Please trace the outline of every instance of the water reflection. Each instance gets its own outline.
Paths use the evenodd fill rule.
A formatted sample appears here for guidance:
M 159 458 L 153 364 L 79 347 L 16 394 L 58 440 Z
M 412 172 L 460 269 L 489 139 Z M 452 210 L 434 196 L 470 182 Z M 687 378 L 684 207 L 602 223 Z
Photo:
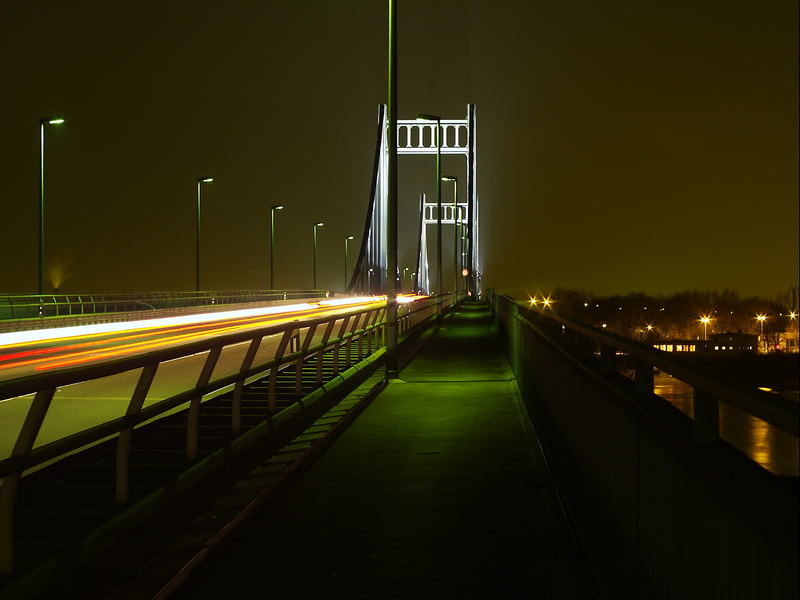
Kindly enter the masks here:
M 778 475 L 798 475 L 798 462 L 800 462 L 800 452 L 797 438 L 771 426 L 762 420 L 745 413 L 724 403 L 720 403 L 720 437 L 737 448 L 771 472 Z M 671 403 L 688 416 L 693 418 L 693 387 L 664 373 L 656 373 L 654 377 L 654 392 Z M 797 391 L 784 393 L 788 397 L 796 399 Z

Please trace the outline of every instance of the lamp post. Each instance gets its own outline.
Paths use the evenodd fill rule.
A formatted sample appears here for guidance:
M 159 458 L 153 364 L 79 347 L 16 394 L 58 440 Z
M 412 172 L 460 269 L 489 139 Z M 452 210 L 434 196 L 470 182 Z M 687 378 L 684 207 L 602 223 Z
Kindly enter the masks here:
M 56 117 L 39 118 L 40 140 L 39 169 L 39 247 L 38 288 L 38 295 L 42 296 L 44 288 L 44 240 L 45 236 L 44 227 L 44 192 L 45 138 L 45 129 L 47 125 L 59 125 L 65 122 L 64 118 Z
M 707 340 L 707 326 L 711 320 L 709 316 L 704 316 L 699 319 L 699 321 L 703 324 L 704 330 L 704 341 Z
M 436 144 L 436 171 L 437 193 L 437 266 L 438 274 L 437 307 L 437 314 L 441 317 L 442 307 L 442 301 L 441 297 L 443 289 L 442 276 L 442 224 L 441 183 L 442 179 L 441 172 L 441 117 L 422 113 L 417 115 L 417 120 L 436 121 L 436 128 L 435 132 Z
M 454 290 L 458 290 L 459 275 L 458 252 L 458 235 L 460 223 L 460 211 L 457 204 L 458 177 L 445 175 L 440 179 L 445 182 L 451 182 L 454 184 L 453 191 L 453 210 L 454 232 Z
M 402 269 L 404 270 L 403 271 L 402 276 L 401 288 L 404 292 L 405 289 L 406 281 L 406 272 L 410 270 L 409 266 Z
M 202 185 L 214 181 L 214 179 L 209 177 L 201 177 L 196 179 L 196 262 L 196 291 L 200 291 L 200 233 L 201 211 L 201 195 Z
M 369 267 L 368 272 L 368 290 L 370 294 L 373 294 L 371 283 L 372 279 L 372 275 L 374 271 L 374 269 Z
M 319 222 L 314 224 L 312 229 L 313 245 L 313 280 L 312 289 L 316 289 L 317 285 L 317 261 L 316 257 L 317 253 L 317 229 L 324 226 L 324 222 Z
M 349 241 L 354 239 L 354 236 L 351 235 L 344 238 L 344 286 L 343 291 L 345 292 L 347 291 L 348 277 L 348 270 L 347 266 L 348 254 L 348 247 Z
M 758 314 L 756 317 L 757 321 L 759 321 L 760 325 L 760 340 L 763 340 L 765 350 L 768 354 L 768 348 L 766 342 L 764 339 L 764 323 L 767 319 L 767 316 L 763 314 Z
M 270 219 L 271 219 L 270 236 L 270 290 L 274 290 L 274 260 L 276 244 L 275 233 L 275 211 L 281 210 L 285 209 L 283 205 L 273 205 L 270 209 Z

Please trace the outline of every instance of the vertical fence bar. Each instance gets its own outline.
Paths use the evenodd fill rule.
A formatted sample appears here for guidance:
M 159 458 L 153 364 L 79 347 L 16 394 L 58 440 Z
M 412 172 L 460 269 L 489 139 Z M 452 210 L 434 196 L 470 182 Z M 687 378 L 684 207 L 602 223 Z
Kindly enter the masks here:
M 337 341 L 334 346 L 333 355 L 333 374 L 334 376 L 338 375 L 339 371 L 339 356 L 341 344 L 341 340 L 346 330 L 347 326 L 349 322 L 350 316 L 345 316 L 339 329 L 337 337 Z
M 129 500 L 129 457 L 133 426 L 120 431 L 117 441 L 115 473 L 115 497 L 118 505 L 125 505 Z M 154 363 L 143 368 L 131 398 L 126 412 L 126 416 L 139 414 L 150 388 L 160 363 Z
M 15 536 L 14 527 L 16 496 L 18 485 L 22 474 L 21 470 L 5 477 L 0 492 L 0 574 L 9 575 L 14 571 L 14 540 Z M 49 406 L 56 391 L 56 387 L 36 392 L 10 456 L 23 457 L 29 455 L 48 410 Z
M 187 441 L 186 445 L 187 459 L 191 461 L 197 459 L 198 443 L 198 427 L 199 413 L 202 397 L 202 393 L 200 390 L 208 384 L 222 350 L 222 346 L 216 346 L 210 350 L 196 385 L 197 395 L 190 402 L 187 415 Z

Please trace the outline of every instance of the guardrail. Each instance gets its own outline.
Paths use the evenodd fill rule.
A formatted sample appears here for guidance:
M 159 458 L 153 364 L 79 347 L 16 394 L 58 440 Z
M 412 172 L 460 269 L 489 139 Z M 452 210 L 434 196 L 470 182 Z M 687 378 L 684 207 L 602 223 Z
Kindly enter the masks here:
M 531 407 L 537 430 L 551 457 L 558 482 L 595 573 L 609 597 L 672 599 L 692 597 L 788 598 L 797 596 L 797 479 L 774 476 L 719 437 L 719 409 L 723 403 L 798 438 L 798 405 L 790 399 L 714 378 L 690 361 L 503 296 L 489 294 L 495 321 L 526 400 Z M 654 367 L 692 386 L 694 393 L 694 419 L 688 416 L 654 393 Z M 632 379 L 619 369 L 626 364 L 632 367 Z
M 16 493 L 20 479 L 25 471 L 118 434 L 116 461 L 115 492 L 118 505 L 129 501 L 129 458 L 131 441 L 135 427 L 184 405 L 188 405 L 186 428 L 186 456 L 189 461 L 197 459 L 198 443 L 198 416 L 202 397 L 233 385 L 230 433 L 239 434 L 241 427 L 241 397 L 246 382 L 269 375 L 266 401 L 271 411 L 275 411 L 277 373 L 282 367 L 294 364 L 296 368 L 295 388 L 299 399 L 303 381 L 303 363 L 314 357 L 318 358 L 314 377 L 318 386 L 322 385 L 322 356 L 331 352 L 334 376 L 342 369 L 339 363 L 340 348 L 344 347 L 345 362 L 350 366 L 355 352 L 360 356 L 368 355 L 385 344 L 385 305 L 355 311 L 342 315 L 327 316 L 269 326 L 97 364 L 78 367 L 0 383 L 0 400 L 35 394 L 10 456 L 0 461 L 0 477 L 3 481 L 0 490 L 0 573 L 11 574 L 14 567 L 14 522 Z M 124 415 L 101 424 L 34 448 L 35 441 L 56 392 L 60 387 L 137 370 L 141 371 Z M 194 386 L 146 407 L 144 403 L 159 367 L 163 362 L 203 353 L 207 354 Z M 437 312 L 436 297 L 428 297 L 398 307 L 398 332 L 403 336 L 433 318 Z M 246 342 L 250 342 L 237 372 L 210 380 L 224 347 Z M 259 364 L 253 364 L 263 339 L 274 335 L 281 335 L 272 358 Z M 443 310 L 457 303 L 464 294 L 450 293 L 442 296 Z M 319 331 L 321 335 L 316 343 L 311 345 Z
M 107 313 L 128 312 L 197 306 L 218 305 L 246 302 L 274 301 L 305 298 L 317 298 L 330 296 L 331 292 L 324 290 L 239 290 L 229 291 L 171 292 L 98 294 L 44 295 L 14 295 L 0 296 L 0 321 L 22 319 L 40 319 L 56 317 L 90 315 Z

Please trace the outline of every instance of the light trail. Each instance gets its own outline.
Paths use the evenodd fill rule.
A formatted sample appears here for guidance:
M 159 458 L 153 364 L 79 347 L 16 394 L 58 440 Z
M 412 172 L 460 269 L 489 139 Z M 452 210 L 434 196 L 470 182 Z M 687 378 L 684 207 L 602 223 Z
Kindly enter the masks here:
M 53 329 L 0 334 L 0 351 L 25 347 L 24 351 L 13 352 L 0 357 L 0 370 L 23 367 L 32 367 L 40 371 L 104 359 L 183 343 L 197 339 L 266 325 L 300 317 L 308 318 L 350 308 L 367 308 L 379 306 L 385 302 L 385 297 L 373 296 L 324 300 L 319 302 L 265 307 L 128 322 L 108 323 Z M 29 348 L 40 344 L 56 344 L 45 348 Z M 123 335 L 107 337 L 115 332 Z M 159 335 L 162 339 L 151 339 Z
M 186 342 L 201 338 L 253 328 L 253 323 L 246 323 L 220 327 L 210 330 L 175 336 L 163 340 L 125 344 L 106 350 L 91 350 L 65 355 L 71 359 L 57 362 L 49 362 L 35 366 L 36 370 L 47 370 L 60 367 L 71 366 L 92 361 L 164 347 Z M 308 312 L 304 312 L 303 316 L 311 317 L 324 315 L 331 310 L 329 309 Z M 259 324 L 265 325 L 282 321 L 290 317 L 283 316 L 267 320 Z M 289 316 L 294 317 L 298 313 L 294 313 Z M 367 304 L 365 308 L 371 306 Z

